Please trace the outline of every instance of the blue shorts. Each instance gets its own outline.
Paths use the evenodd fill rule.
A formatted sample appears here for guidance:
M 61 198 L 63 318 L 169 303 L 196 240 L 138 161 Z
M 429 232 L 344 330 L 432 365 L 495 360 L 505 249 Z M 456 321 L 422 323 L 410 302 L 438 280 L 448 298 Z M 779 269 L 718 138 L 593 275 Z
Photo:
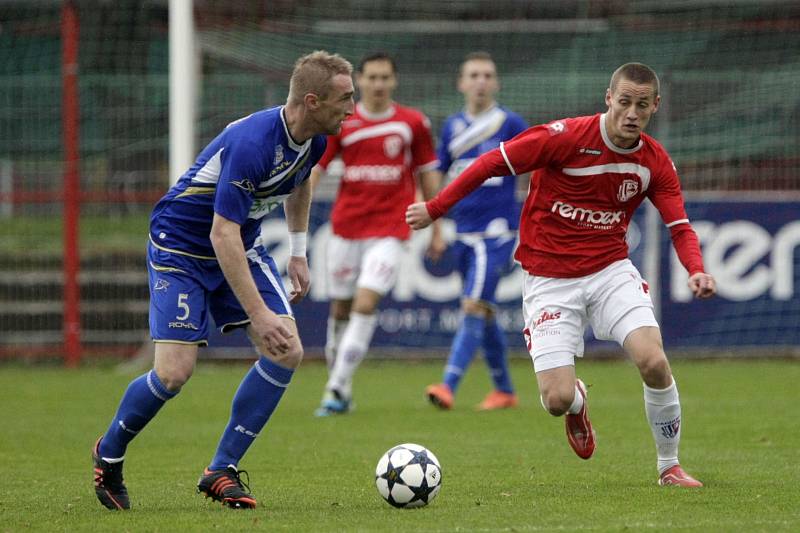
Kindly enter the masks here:
M 453 246 L 458 268 L 464 280 L 463 293 L 464 297 L 485 302 L 492 304 L 496 303 L 495 296 L 496 288 L 502 276 L 508 273 L 513 265 L 511 260 L 515 247 L 515 239 L 506 237 L 490 238 L 463 235 L 458 237 Z
M 206 345 L 210 330 L 210 317 L 223 333 L 239 327 L 246 327 L 250 320 L 225 279 L 217 261 L 197 258 L 156 248 L 151 241 L 148 245 L 148 271 L 150 296 L 149 321 L 151 336 L 156 341 Z M 261 245 L 246 251 L 251 274 L 262 297 L 268 308 L 280 316 L 292 316 L 292 311 L 279 273 L 273 260 Z

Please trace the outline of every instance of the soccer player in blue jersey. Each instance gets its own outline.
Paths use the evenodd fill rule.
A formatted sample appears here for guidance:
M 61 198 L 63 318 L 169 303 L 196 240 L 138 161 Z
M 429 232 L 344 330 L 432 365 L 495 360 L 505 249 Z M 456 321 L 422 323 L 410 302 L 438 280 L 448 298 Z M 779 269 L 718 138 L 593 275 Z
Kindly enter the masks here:
M 461 302 L 462 320 L 453 340 L 442 383 L 430 385 L 425 391 L 433 404 L 443 409 L 452 409 L 454 402 L 454 394 L 477 349 L 482 348 L 493 382 L 493 389 L 477 407 L 481 410 L 492 410 L 517 406 L 517 402 L 506 362 L 506 344 L 504 334 L 495 317 L 495 290 L 502 276 L 511 264 L 519 218 L 519 204 L 515 197 L 517 179 L 513 176 L 498 176 L 490 179 L 451 209 L 449 215 L 456 223 L 457 238 L 454 247 L 460 272 L 464 282 Z M 438 152 L 440 169 L 451 180 L 457 176 L 480 155 L 525 130 L 528 126 L 521 117 L 497 104 L 495 96 L 499 89 L 496 66 L 490 54 L 482 51 L 468 54 L 460 67 L 458 88 L 465 98 L 465 109 L 447 118 L 442 131 Z
M 193 372 L 199 346 L 207 344 L 211 316 L 223 332 L 244 327 L 260 357 L 243 379 L 233 399 L 231 415 L 212 460 L 198 480 L 197 490 L 233 508 L 254 508 L 257 502 L 241 479 L 238 464 L 275 409 L 304 354 L 289 304 L 300 301 L 308 290 L 310 277 L 305 253 L 311 193 L 308 176 L 326 148 L 326 135 L 338 133 L 345 118 L 354 112 L 352 65 L 339 55 L 318 51 L 299 58 L 293 69 L 287 104 L 251 114 L 228 125 L 199 155 L 194 164 L 156 205 L 151 217 L 148 263 L 150 295 L 150 329 L 155 345 L 154 369 L 131 382 L 106 433 L 98 439 L 93 449 L 96 495 L 102 504 L 113 511 L 131 507 L 121 471 L 127 446 L 167 401 L 176 396 Z M 287 295 L 277 268 L 260 241 L 260 224 L 266 213 L 283 203 L 289 232 L 290 254 L 287 270 L 293 288 Z

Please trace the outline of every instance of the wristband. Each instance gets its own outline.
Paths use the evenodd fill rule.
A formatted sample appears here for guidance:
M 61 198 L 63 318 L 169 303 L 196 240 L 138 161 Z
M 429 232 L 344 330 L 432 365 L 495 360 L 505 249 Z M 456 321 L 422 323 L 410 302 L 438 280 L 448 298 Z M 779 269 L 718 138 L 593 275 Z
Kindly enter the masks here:
M 291 257 L 306 257 L 307 243 L 307 232 L 289 232 L 289 252 Z

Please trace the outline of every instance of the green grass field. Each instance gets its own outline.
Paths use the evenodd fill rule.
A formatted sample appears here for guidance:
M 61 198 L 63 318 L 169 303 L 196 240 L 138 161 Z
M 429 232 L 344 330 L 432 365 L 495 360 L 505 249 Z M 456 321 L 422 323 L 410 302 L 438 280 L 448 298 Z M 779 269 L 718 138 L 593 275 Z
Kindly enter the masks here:
M 275 415 L 240 465 L 251 473 L 251 487 L 260 504 L 255 511 L 232 511 L 194 494 L 197 477 L 210 458 L 228 415 L 229 402 L 246 366 L 201 363 L 193 379 L 132 444 L 126 460 L 126 479 L 133 503 L 131 512 L 107 512 L 94 498 L 89 446 L 105 428 L 125 387 L 134 374 L 121 374 L 110 368 L 87 368 L 71 371 L 47 367 L 0 366 L 0 404 L 3 410 L 0 437 L 0 531 L 182 531 L 186 530 L 355 531 L 619 531 L 623 530 L 768 531 L 800 529 L 800 472 L 796 458 L 800 443 L 797 402 L 800 365 L 797 361 L 678 361 L 673 364 L 681 392 L 684 419 L 681 461 L 688 470 L 707 484 L 700 491 L 657 487 L 654 445 L 644 420 L 641 385 L 632 366 L 623 362 L 579 362 L 579 373 L 590 387 L 590 410 L 598 436 L 598 449 L 591 461 L 578 460 L 565 441 L 563 420 L 550 417 L 540 407 L 529 362 L 517 359 L 511 368 L 521 397 L 520 409 L 481 414 L 471 410 L 487 390 L 486 373 L 479 361 L 463 383 L 454 412 L 438 412 L 425 402 L 423 386 L 440 378 L 440 362 L 366 362 L 356 379 L 356 410 L 351 416 L 319 420 L 313 416 L 327 372 L 320 363 L 303 364 Z M 372 478 L 379 455 L 395 444 L 411 441 L 433 449 L 443 465 L 443 489 L 430 506 L 415 510 L 394 510 L 379 497 Z

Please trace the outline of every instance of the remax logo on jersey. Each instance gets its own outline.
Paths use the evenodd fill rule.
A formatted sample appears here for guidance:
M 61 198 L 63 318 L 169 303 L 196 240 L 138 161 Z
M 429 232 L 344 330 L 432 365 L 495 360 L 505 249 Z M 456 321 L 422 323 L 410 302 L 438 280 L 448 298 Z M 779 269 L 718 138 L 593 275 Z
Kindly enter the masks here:
M 563 133 L 567 131 L 567 127 L 565 121 L 556 121 L 547 125 L 548 130 L 551 136 Z
M 623 210 L 615 211 L 604 211 L 587 209 L 579 207 L 575 207 L 569 204 L 559 201 L 553 203 L 551 210 L 552 213 L 556 213 L 562 217 L 577 221 L 606 226 L 621 223 L 625 213 Z
M 638 194 L 639 190 L 639 185 L 638 181 L 631 179 L 625 179 L 621 184 L 618 190 L 617 198 L 621 202 L 625 202 L 629 200 Z

